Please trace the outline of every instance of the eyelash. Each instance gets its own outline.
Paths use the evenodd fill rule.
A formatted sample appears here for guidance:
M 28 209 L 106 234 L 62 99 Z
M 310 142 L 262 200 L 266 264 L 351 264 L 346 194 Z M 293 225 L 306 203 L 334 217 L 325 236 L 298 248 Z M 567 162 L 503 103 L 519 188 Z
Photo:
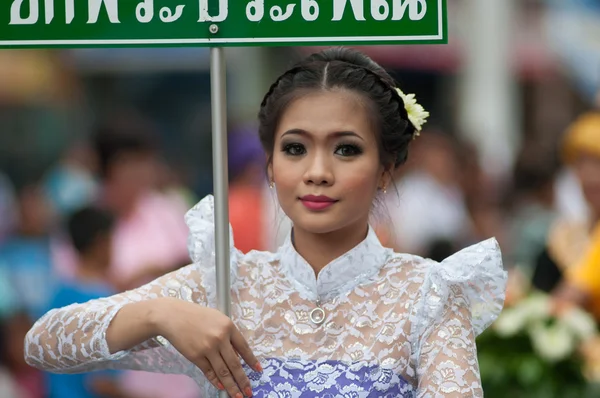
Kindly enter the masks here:
M 288 144 L 284 144 L 282 147 L 282 152 L 289 156 L 299 156 L 303 155 L 306 151 L 306 150 L 303 144 L 297 143 L 290 143 Z M 301 154 L 295 153 L 291 153 L 292 149 L 298 149 L 302 151 L 304 152 Z
M 343 148 L 348 148 L 352 150 L 352 153 L 349 155 L 342 155 L 340 156 L 348 157 L 357 156 L 363 153 L 363 149 L 359 145 L 351 143 L 346 143 L 348 144 L 341 143 L 336 146 L 335 151 L 334 153 Z
M 301 156 L 306 153 L 306 149 L 304 145 L 299 143 L 291 143 L 283 145 L 282 152 L 289 156 Z M 350 157 L 357 156 L 363 153 L 363 149 L 359 145 L 352 143 L 342 143 L 335 146 L 334 155 L 341 149 L 350 149 L 352 153 L 348 155 L 344 155 L 340 154 L 338 155 L 345 157 Z M 291 153 L 294 149 L 303 152 L 301 153 Z

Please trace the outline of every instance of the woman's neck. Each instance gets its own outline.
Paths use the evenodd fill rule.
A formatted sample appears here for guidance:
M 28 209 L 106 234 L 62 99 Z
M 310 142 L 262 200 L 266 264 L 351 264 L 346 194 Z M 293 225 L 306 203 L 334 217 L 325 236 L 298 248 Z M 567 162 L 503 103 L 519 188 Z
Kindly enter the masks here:
M 359 227 L 355 225 L 349 226 L 343 229 L 323 234 L 316 234 L 294 227 L 293 232 L 293 243 L 296 250 L 311 266 L 317 276 L 322 269 L 329 263 L 355 247 L 366 238 L 368 231 L 368 225 L 365 223 Z

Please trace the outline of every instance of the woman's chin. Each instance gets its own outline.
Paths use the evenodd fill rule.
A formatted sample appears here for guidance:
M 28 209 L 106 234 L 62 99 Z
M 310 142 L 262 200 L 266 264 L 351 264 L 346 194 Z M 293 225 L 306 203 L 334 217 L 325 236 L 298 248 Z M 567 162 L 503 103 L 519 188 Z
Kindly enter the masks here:
M 310 214 L 308 215 L 302 215 L 292 220 L 294 227 L 308 233 L 315 234 L 327 234 L 343 228 L 343 222 L 329 215 L 321 214 Z
M 295 228 L 304 232 L 314 234 L 328 234 L 343 230 L 359 223 L 362 217 L 356 217 L 356 209 L 350 209 L 346 208 L 339 202 L 331 206 L 324 209 L 318 210 L 311 209 L 299 202 L 292 205 L 286 213 L 291 220 Z

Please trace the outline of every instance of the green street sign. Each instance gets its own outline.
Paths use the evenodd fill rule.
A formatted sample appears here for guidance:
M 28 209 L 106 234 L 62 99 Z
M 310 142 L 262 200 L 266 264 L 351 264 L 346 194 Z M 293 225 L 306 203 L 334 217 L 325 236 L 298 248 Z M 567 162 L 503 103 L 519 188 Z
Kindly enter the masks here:
M 0 7 L 0 48 L 51 47 L 200 46 L 209 47 L 236 46 L 367 44 L 447 43 L 446 0 L 143 0 L 2 0 Z

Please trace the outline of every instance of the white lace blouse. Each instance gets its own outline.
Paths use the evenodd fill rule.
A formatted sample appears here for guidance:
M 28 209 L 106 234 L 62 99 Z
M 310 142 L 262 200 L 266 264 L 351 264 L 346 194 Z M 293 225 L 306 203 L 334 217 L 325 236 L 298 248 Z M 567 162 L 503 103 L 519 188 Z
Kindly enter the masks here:
M 312 268 L 296 251 L 290 239 L 275 253 L 254 251 L 244 255 L 231 246 L 231 277 L 232 319 L 245 337 L 264 367 L 264 372 L 256 373 L 246 366 L 255 397 L 483 397 L 479 375 L 475 338 L 497 317 L 503 306 L 506 277 L 497 243 L 492 239 L 467 248 L 439 263 L 412 255 L 396 253 L 382 246 L 371 229 L 366 239 L 350 251 L 328 264 L 316 277 Z M 105 337 L 107 328 L 116 313 L 126 304 L 163 296 L 172 296 L 206 306 L 216 307 L 213 199 L 208 196 L 187 213 L 186 220 L 191 231 L 189 245 L 193 264 L 158 279 L 138 289 L 110 297 L 53 310 L 36 322 L 25 341 L 25 353 L 28 364 L 51 372 L 74 373 L 110 368 L 185 374 L 197 381 L 208 397 L 216 392 L 200 371 L 160 336 L 124 352 L 110 354 Z

